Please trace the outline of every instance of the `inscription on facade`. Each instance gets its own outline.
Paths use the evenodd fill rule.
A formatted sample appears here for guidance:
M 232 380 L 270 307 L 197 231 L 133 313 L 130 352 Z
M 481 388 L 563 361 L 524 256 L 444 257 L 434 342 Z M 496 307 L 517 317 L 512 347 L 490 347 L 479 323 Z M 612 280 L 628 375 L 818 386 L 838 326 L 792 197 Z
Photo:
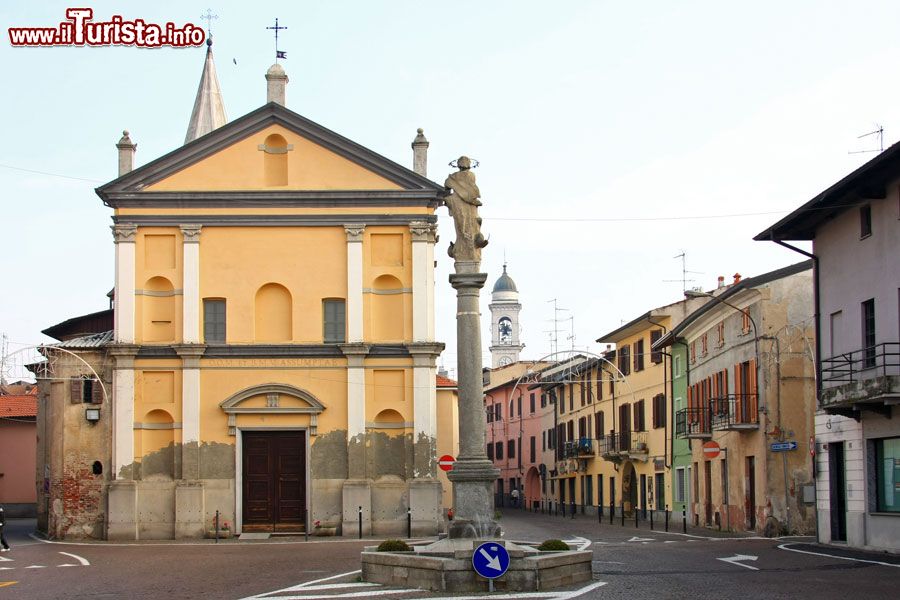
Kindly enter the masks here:
M 203 367 L 224 368 L 339 368 L 344 366 L 341 362 L 335 359 L 299 358 L 286 358 L 282 359 L 272 358 L 264 359 L 206 359 L 203 363 Z

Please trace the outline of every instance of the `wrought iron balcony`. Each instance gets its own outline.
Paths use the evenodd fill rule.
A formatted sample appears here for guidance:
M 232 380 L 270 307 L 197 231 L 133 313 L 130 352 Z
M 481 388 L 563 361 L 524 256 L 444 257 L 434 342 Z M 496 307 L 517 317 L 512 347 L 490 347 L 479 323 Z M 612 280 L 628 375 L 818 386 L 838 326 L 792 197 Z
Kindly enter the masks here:
M 677 411 L 675 416 L 676 432 L 676 437 L 690 439 L 706 439 L 711 437 L 711 421 L 709 409 L 704 407 L 690 407 Z
M 900 376 L 900 342 L 887 342 L 826 358 L 821 361 L 821 369 L 822 381 L 825 386 L 855 382 L 880 376 Z
M 594 455 L 593 448 L 593 440 L 589 438 L 580 438 L 576 440 L 565 442 L 563 454 L 564 458 L 582 458 L 592 456 Z
M 758 399 L 757 394 L 730 394 L 709 400 L 710 419 L 713 430 L 754 430 L 759 428 Z
M 626 431 L 624 432 L 613 432 L 604 436 L 600 441 L 599 439 L 601 455 L 604 459 L 618 462 L 625 458 L 635 458 L 645 460 L 649 452 L 647 441 L 647 432 L 634 432 Z

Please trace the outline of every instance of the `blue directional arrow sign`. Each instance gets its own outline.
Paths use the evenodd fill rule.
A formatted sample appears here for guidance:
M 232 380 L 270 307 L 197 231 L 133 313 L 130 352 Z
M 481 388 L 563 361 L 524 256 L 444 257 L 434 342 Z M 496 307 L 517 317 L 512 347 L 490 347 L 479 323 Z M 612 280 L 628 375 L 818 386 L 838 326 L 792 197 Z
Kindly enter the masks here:
M 774 452 L 792 451 L 797 449 L 797 441 L 789 441 L 791 442 L 771 443 L 771 450 Z
M 509 552 L 503 546 L 495 542 L 486 542 L 476 548 L 472 560 L 473 566 L 476 572 L 483 577 L 489 579 L 493 579 L 501 576 L 508 570 L 510 562 Z

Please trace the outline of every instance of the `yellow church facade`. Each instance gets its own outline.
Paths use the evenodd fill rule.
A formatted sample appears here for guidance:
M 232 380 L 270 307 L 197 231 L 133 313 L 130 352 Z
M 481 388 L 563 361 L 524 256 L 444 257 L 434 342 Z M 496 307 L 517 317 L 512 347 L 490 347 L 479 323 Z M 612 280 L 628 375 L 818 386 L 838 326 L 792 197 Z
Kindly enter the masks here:
M 116 264 L 112 389 L 111 479 L 108 485 L 108 539 L 201 538 L 213 525 L 216 513 L 237 532 L 328 531 L 356 535 L 361 513 L 363 535 L 402 533 L 410 517 L 414 533 L 434 533 L 441 527 L 441 486 L 436 471 L 437 406 L 436 359 L 444 346 L 434 340 L 434 254 L 436 215 L 445 188 L 425 178 L 425 140 L 421 133 L 414 144 L 416 170 L 406 169 L 284 107 L 286 77 L 277 65 L 268 72 L 269 102 L 254 112 L 215 127 L 171 153 L 132 169 L 135 146 L 127 132 L 118 143 L 120 176 L 96 191 L 113 211 Z

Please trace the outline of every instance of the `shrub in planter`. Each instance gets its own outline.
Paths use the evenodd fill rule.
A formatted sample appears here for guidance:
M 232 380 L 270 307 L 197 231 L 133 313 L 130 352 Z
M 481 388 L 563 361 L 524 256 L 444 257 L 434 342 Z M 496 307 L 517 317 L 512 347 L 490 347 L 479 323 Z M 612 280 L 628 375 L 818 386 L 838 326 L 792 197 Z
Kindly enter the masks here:
M 568 551 L 570 547 L 566 543 L 558 539 L 550 539 L 544 541 L 538 547 L 537 545 L 537 550 L 542 551 Z
M 412 549 L 407 543 L 402 540 L 396 539 L 389 539 L 382 542 L 377 548 L 377 552 L 396 552 L 411 551 Z

